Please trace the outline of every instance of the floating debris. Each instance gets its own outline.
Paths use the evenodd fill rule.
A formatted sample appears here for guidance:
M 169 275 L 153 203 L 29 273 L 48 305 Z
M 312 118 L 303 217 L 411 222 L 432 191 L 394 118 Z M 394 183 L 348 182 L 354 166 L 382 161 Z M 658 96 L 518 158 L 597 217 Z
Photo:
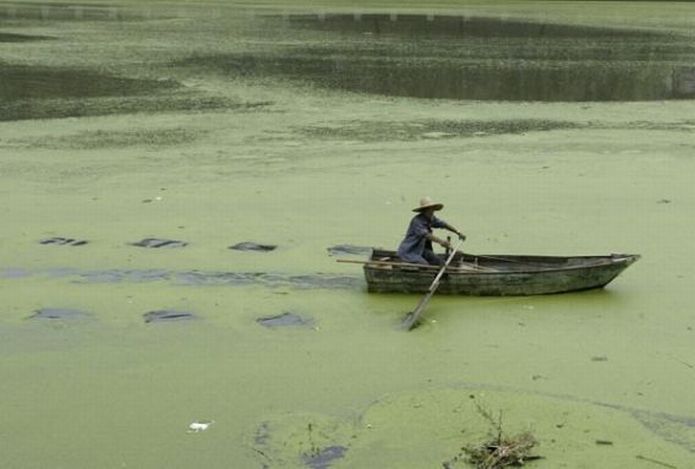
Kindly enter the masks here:
M 432 131 L 430 132 L 426 132 L 420 135 L 424 138 L 433 139 L 438 139 L 446 137 L 456 137 L 457 135 L 452 133 L 446 132 L 436 131 Z
M 512 437 L 501 437 L 474 447 L 470 447 L 464 448 L 464 452 L 468 454 L 470 462 L 480 469 L 500 469 L 509 466 L 522 466 L 527 462 L 533 460 L 540 459 L 540 456 L 535 456 L 530 454 L 533 447 L 537 445 L 537 441 L 530 433 L 526 432 Z
M 314 320 L 310 318 L 305 318 L 296 314 L 287 312 L 278 315 L 258 318 L 256 321 L 263 326 L 271 328 L 280 327 L 296 327 L 298 326 L 313 327 L 314 323 Z
M 89 242 L 85 240 L 80 240 L 72 238 L 58 237 L 53 237 L 51 238 L 44 239 L 40 241 L 40 244 L 45 245 L 61 245 L 76 246 L 80 246 L 84 245 Z
M 157 322 L 168 322 L 184 320 L 189 320 L 197 317 L 192 313 L 183 311 L 167 310 L 158 310 L 156 311 L 151 311 L 143 315 L 144 319 L 146 323 Z
M 444 463 L 444 467 L 449 468 L 466 454 L 469 460 L 478 469 L 501 469 L 508 466 L 522 466 L 527 462 L 532 460 L 541 459 L 541 456 L 532 455 L 531 451 L 539 443 L 529 431 L 513 436 L 506 435 L 503 429 L 502 415 L 501 411 L 496 416 L 488 409 L 476 401 L 475 404 L 478 412 L 491 426 L 492 439 L 477 445 L 468 445 L 463 447 L 461 452 L 450 461 Z
M 599 445 L 612 446 L 613 444 L 613 442 L 609 440 L 596 439 L 598 440 L 595 440 L 595 444 Z
M 327 248 L 328 253 L 332 256 L 341 255 L 371 255 L 372 251 L 371 247 L 346 244 L 340 244 Z
M 188 245 L 188 243 L 184 241 L 174 240 L 155 238 L 146 238 L 138 242 L 130 243 L 133 246 L 149 248 L 180 248 L 184 247 Z
M 41 308 L 43 309 L 36 310 L 33 315 L 27 319 L 44 319 L 57 320 L 55 319 L 64 320 L 81 319 L 87 317 L 88 314 L 79 310 L 59 308 Z
M 207 430 L 214 422 L 214 420 L 202 420 L 198 421 L 195 421 L 189 424 L 187 433 L 199 433 Z
M 593 356 L 592 358 L 591 356 L 591 361 L 598 362 L 603 362 L 608 361 L 608 357 L 604 356 Z
M 243 251 L 248 251 L 267 252 L 275 250 L 277 247 L 277 245 L 263 244 L 252 242 L 242 242 L 229 247 L 229 249 Z

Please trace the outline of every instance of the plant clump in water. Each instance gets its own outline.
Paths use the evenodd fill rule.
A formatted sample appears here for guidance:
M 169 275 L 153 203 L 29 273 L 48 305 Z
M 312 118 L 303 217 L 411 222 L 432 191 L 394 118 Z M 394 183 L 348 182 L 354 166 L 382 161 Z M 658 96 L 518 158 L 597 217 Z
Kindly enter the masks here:
M 522 466 L 528 461 L 541 458 L 538 456 L 534 456 L 530 454 L 533 447 L 537 445 L 537 441 L 531 433 L 525 432 L 514 436 L 505 436 L 471 447 L 464 447 L 463 451 L 468 454 L 470 460 L 477 468 L 484 469 L 492 469 L 503 468 L 509 466 Z
M 450 469 L 467 454 L 469 462 L 479 469 L 499 469 L 511 466 L 524 466 L 526 462 L 539 459 L 541 456 L 531 454 L 534 447 L 538 445 L 537 439 L 528 431 L 512 436 L 505 434 L 503 429 L 502 414 L 501 410 L 495 417 L 489 409 L 476 402 L 477 411 L 491 426 L 493 430 L 491 439 L 479 444 L 465 446 L 461 448 L 462 452 L 451 460 L 443 463 L 444 469 Z

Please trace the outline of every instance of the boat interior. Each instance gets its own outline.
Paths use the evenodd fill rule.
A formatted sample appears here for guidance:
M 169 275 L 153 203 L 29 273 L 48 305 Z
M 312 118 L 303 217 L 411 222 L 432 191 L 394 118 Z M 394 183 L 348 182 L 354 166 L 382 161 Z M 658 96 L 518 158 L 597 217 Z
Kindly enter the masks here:
M 606 265 L 630 259 L 636 260 L 639 256 L 633 255 L 615 254 L 604 256 L 572 256 L 568 257 L 554 256 L 506 255 L 482 255 L 457 252 L 454 256 L 447 270 L 461 272 L 507 272 L 537 270 L 552 270 Z M 409 270 L 425 270 L 438 269 L 441 267 L 423 265 L 405 262 L 400 259 L 395 251 L 379 249 L 373 249 L 367 267 L 374 268 Z M 444 262 L 448 258 L 448 253 L 437 254 Z

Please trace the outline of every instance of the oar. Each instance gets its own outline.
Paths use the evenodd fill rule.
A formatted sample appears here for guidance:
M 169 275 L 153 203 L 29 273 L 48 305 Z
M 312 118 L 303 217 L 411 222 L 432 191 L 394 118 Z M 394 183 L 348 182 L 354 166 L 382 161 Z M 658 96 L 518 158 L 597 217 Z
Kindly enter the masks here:
M 438 287 L 440 283 L 441 278 L 450 262 L 452 260 L 463 240 L 459 240 L 455 248 L 452 250 L 445 263 L 441 268 L 429 288 L 427 293 L 423 297 L 418 304 L 415 310 L 409 313 L 404 319 L 402 324 L 405 329 L 410 330 L 414 327 L 420 316 Z

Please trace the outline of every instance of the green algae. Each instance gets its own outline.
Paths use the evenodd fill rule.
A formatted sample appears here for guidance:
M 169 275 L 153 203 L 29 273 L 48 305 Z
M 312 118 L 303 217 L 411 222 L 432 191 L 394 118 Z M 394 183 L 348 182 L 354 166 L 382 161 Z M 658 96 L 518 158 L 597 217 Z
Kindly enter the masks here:
M 32 62 L 64 67 L 122 64 L 127 77 L 169 76 L 219 102 L 273 103 L 266 112 L 239 112 L 233 108 L 160 107 L 161 97 L 141 96 L 88 98 L 96 109 L 111 102 L 123 112 L 70 113 L 100 117 L 3 122 L 0 126 L 0 211 L 5 221 L 0 237 L 0 403 L 4 419 L 2 464 L 11 467 L 170 467 L 175 466 L 306 467 L 313 455 L 333 456 L 331 467 L 436 467 L 487 434 L 469 396 L 503 411 L 511 432 L 532 429 L 540 441 L 538 467 L 650 467 L 646 458 L 688 468 L 695 448 L 692 398 L 693 262 L 686 250 L 692 233 L 693 102 L 513 103 L 436 100 L 363 95 L 284 82 L 224 78 L 204 70 L 172 69 L 171 64 L 200 52 L 238 53 L 240 49 L 264 49 L 293 38 L 282 31 L 253 32 L 225 27 L 240 21 L 221 15 L 204 34 L 196 21 L 155 23 L 163 35 L 153 39 L 142 23 L 66 27 L 79 47 L 56 53 L 55 41 L 2 45 L 16 62 L 19 45 Z M 417 303 L 417 295 L 366 295 L 359 266 L 336 263 L 325 248 L 339 244 L 396 247 L 420 195 L 428 194 L 446 203 L 441 216 L 467 233 L 466 251 L 485 253 L 587 254 L 627 251 L 643 254 L 643 260 L 602 291 L 537 298 L 472 299 L 434 297 L 421 328 L 408 335 L 397 329 L 399 319 Z M 622 15 L 597 19 L 598 13 L 563 3 L 538 13 L 537 6 L 520 3 L 498 11 L 596 24 L 633 22 L 663 30 L 682 28 L 692 17 L 686 4 L 670 10 L 646 5 L 605 6 Z M 314 319 L 316 328 L 262 328 L 256 320 L 294 310 Z M 91 321 L 28 321 L 32 312 L 47 307 L 91 312 Z M 161 310 L 192 311 L 201 319 L 148 328 L 142 314 Z M 126 244 L 146 237 L 188 241 L 186 249 L 139 249 Z M 280 246 L 265 254 L 230 251 L 227 247 L 246 239 Z M 449 132 L 455 135 L 394 138 L 414 123 L 425 123 L 425 132 Z M 40 240 L 55 237 L 90 240 L 84 247 L 43 246 Z M 186 434 L 189 423 L 201 419 L 216 420 L 209 432 Z M 301 129 L 342 129 L 329 138 Z M 485 123 L 484 135 L 469 135 L 470 123 Z M 189 6 L 180 17 L 211 17 Z M 509 123 L 563 123 L 510 129 Z M 137 113 L 142 100 L 152 100 L 152 112 Z M 123 51 L 115 39 L 143 44 Z M 147 71 L 133 60 L 149 56 Z M 321 280 L 320 288 L 303 287 Z

